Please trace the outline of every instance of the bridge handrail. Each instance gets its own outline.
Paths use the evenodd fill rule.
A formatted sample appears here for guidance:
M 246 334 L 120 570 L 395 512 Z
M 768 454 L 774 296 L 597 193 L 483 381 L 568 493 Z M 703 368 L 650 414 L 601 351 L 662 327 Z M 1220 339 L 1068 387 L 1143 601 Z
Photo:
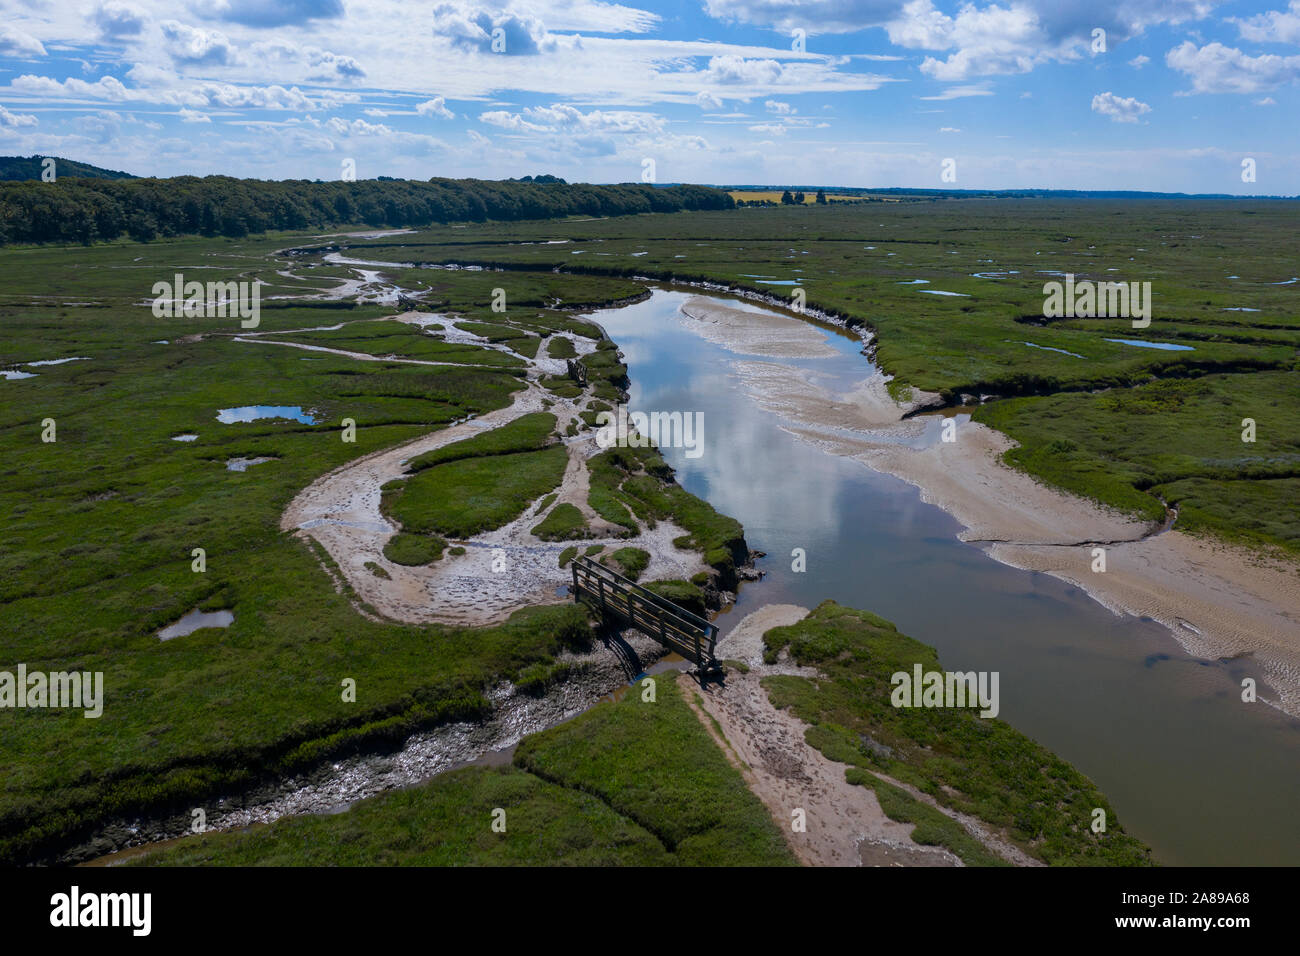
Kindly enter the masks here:
M 576 591 L 579 575 L 602 577 L 638 598 L 652 604 L 674 616 L 703 630 L 706 635 L 711 637 L 717 633 L 717 627 L 713 623 L 681 607 L 630 579 L 586 556 L 573 559 L 573 574 Z

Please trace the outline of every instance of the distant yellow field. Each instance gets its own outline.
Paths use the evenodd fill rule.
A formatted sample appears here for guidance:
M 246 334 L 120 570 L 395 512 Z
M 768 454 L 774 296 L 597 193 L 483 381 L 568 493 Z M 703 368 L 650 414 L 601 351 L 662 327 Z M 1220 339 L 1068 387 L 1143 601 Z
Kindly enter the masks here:
M 729 193 L 735 200 L 756 201 L 766 200 L 779 203 L 783 192 L 779 190 L 762 191 L 758 190 L 733 190 Z M 831 194 L 827 193 L 828 201 L 837 201 L 849 200 L 856 197 Z M 815 203 L 816 197 L 816 190 L 811 191 L 805 191 L 805 204 Z

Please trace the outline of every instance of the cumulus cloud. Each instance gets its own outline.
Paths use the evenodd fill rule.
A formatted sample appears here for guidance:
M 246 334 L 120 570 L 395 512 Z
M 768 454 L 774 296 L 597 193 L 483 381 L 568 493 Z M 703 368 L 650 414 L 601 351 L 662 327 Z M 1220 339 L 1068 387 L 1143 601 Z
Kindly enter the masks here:
M 182 107 L 177 114 L 184 123 L 210 123 L 211 119 L 208 115 L 188 108 Z
M 1229 22 L 1235 23 L 1243 40 L 1262 43 L 1266 42 L 1300 44 L 1300 0 L 1291 0 L 1287 11 L 1269 11 L 1246 19 L 1230 18 Z
M 174 61 L 199 65 L 233 65 L 237 60 L 237 55 L 234 47 L 226 36 L 218 31 L 207 31 L 189 26 L 174 20 L 161 22 L 160 27 L 167 51 Z
M 770 113 L 778 115 L 787 116 L 792 115 L 798 111 L 788 103 L 780 101 L 768 100 L 765 104 L 765 109 Z
M 9 129 L 28 128 L 38 125 L 37 117 L 29 114 L 18 114 L 12 112 L 0 104 L 0 128 Z
M 718 84 L 733 85 L 741 84 L 751 86 L 776 84 L 781 80 L 784 68 L 780 62 L 772 59 L 750 59 L 734 54 L 711 57 L 706 71 L 710 80 Z
M 0 57 L 29 58 L 46 55 L 46 50 L 39 39 L 15 27 L 5 24 L 0 24 Z
M 723 108 L 723 100 L 710 91 L 701 91 L 695 97 L 696 103 L 703 109 L 719 109 Z
M 146 14 L 136 6 L 119 0 L 106 0 L 97 5 L 90 15 L 90 19 L 97 27 L 101 37 L 108 39 L 137 36 L 143 31 L 147 18 Z
M 308 70 L 308 79 L 320 82 L 350 82 L 361 79 L 366 75 L 365 71 L 353 57 L 338 54 L 312 46 L 303 46 L 284 40 L 258 41 L 251 48 L 254 57 L 259 63 L 271 60 L 303 66 Z
M 1114 122 L 1131 123 L 1136 123 L 1141 116 L 1151 111 L 1151 107 L 1133 97 L 1120 97 L 1109 91 L 1094 96 L 1091 103 L 1092 111 L 1111 118 Z
M 894 18 L 883 24 L 892 43 L 908 48 L 951 52 L 944 58 L 927 57 L 920 66 L 924 73 L 942 81 L 956 81 L 979 76 L 1025 73 L 1048 61 L 1068 62 L 1092 52 L 1093 30 L 1102 29 L 1110 46 L 1143 32 L 1149 25 L 1178 23 L 1207 15 L 1218 0 L 1092 0 L 1086 3 L 1064 3 L 1059 0 L 1011 0 L 1003 5 L 996 2 L 979 6 L 973 2 L 964 2 L 952 16 L 936 8 L 932 0 L 908 0 Z
M 1139 55 L 1128 61 L 1129 65 L 1136 69 L 1140 69 L 1150 62 L 1150 58 L 1145 55 Z
M 444 119 L 453 119 L 456 115 L 445 106 L 445 98 L 441 95 L 416 105 L 416 113 L 423 116 L 433 116 Z
M 1275 89 L 1300 79 L 1300 56 L 1281 56 L 1269 54 L 1252 57 L 1237 49 L 1215 42 L 1199 48 L 1189 40 L 1167 52 L 1165 59 L 1170 68 L 1186 74 L 1190 79 L 1194 93 L 1228 93 L 1251 94 Z
M 499 31 L 498 37 L 503 47 L 499 53 L 512 56 L 533 55 L 557 48 L 556 40 L 550 36 L 541 20 L 531 15 L 485 10 L 464 1 L 439 4 L 433 11 L 433 35 L 447 40 L 453 47 L 471 52 L 493 53 L 493 36 Z

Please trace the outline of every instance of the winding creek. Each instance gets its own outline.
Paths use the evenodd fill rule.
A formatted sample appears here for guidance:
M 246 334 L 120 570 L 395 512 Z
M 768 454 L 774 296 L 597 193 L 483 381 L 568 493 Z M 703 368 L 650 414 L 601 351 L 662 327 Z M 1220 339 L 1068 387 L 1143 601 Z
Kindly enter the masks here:
M 937 648 L 946 669 L 1000 671 L 1003 718 L 1075 765 L 1105 791 L 1127 830 L 1150 844 L 1160 862 L 1173 865 L 1294 864 L 1300 861 L 1300 723 L 1267 706 L 1242 706 L 1239 679 L 1255 672 L 1244 663 L 1190 658 L 1160 624 L 1112 614 L 1081 590 L 1048 575 L 1014 569 L 955 539 L 962 526 L 941 509 L 923 502 L 917 488 L 853 460 L 825 453 L 782 430 L 780 417 L 757 407 L 734 365 L 745 358 L 703 339 L 674 318 L 691 293 L 660 291 L 642 303 L 593 315 L 623 350 L 631 381 L 629 408 L 702 411 L 706 425 L 704 454 L 690 459 L 682 449 L 662 449 L 684 487 L 743 523 L 749 546 L 769 554 L 757 563 L 766 580 L 743 586 L 734 609 L 717 621 L 723 632 L 763 603 L 790 603 L 813 607 L 826 598 L 881 614 L 911 636 Z M 825 337 L 840 353 L 835 359 L 761 359 L 795 366 L 815 382 L 835 392 L 871 372 L 858 339 L 826 326 Z M 791 571 L 793 548 L 806 549 L 807 572 Z
M 630 371 L 630 409 L 701 412 L 705 423 L 704 454 L 691 458 L 680 448 L 662 449 L 684 487 L 743 523 L 749 545 L 768 554 L 756 564 L 766 579 L 743 585 L 734 607 L 717 619 L 723 636 L 750 611 L 770 602 L 814 606 L 826 599 L 877 612 L 917 639 L 936 647 L 948 669 L 998 671 L 1001 676 L 1001 717 L 1078 767 L 1102 787 L 1128 830 L 1151 845 L 1159 862 L 1174 865 L 1300 864 L 1300 820 L 1294 811 L 1300 788 L 1300 723 L 1269 707 L 1240 705 L 1239 680 L 1254 673 L 1244 661 L 1202 661 L 1186 655 L 1166 629 L 1152 621 L 1114 615 L 1077 588 L 1045 574 L 1022 571 L 994 561 L 978 546 L 957 541 L 960 524 L 905 482 L 801 441 L 783 429 L 779 414 L 759 406 L 736 365 L 756 358 L 789 366 L 820 387 L 843 391 L 875 372 L 856 337 L 829 326 L 816 325 L 836 354 L 811 360 L 745 356 L 707 340 L 677 318 L 681 305 L 698 293 L 658 287 L 648 300 L 590 315 L 618 343 Z M 336 811 L 383 790 L 415 784 L 470 762 L 500 762 L 521 736 L 570 718 L 624 685 L 629 675 L 616 655 L 597 647 L 582 675 L 539 699 L 516 695 L 505 684 L 492 694 L 500 709 L 485 725 L 454 724 L 414 736 L 397 753 L 349 758 L 227 800 L 207 813 L 213 829 L 249 826 L 288 814 Z M 188 826 L 188 813 L 173 820 L 121 821 L 74 853 L 76 859 L 176 836 Z M 937 441 L 940 421 L 930 416 L 908 441 Z M 645 666 L 658 655 L 651 641 L 630 641 Z M 807 571 L 792 571 L 790 554 L 797 547 L 807 552 Z M 99 861 L 110 863 L 139 851 L 125 851 Z

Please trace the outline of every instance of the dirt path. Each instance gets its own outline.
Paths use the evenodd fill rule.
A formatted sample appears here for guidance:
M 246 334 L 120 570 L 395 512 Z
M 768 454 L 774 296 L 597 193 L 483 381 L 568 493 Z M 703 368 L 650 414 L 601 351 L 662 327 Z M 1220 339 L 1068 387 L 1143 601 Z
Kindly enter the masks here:
M 749 673 L 729 672 L 725 685 L 711 684 L 702 689 L 686 676 L 679 677 L 687 700 L 702 707 L 701 720 L 750 788 L 763 801 L 800 861 L 815 866 L 901 865 L 960 866 L 962 861 L 945 849 L 918 845 L 910 839 L 914 825 L 891 821 L 884 813 L 873 791 L 845 781 L 846 765 L 830 761 L 804 740 L 806 725 L 787 711 L 775 709 L 759 681 L 768 674 L 798 672 L 789 665 L 766 666 L 761 663 L 761 637 L 768 628 L 798 622 L 809 612 L 793 605 L 768 605 L 749 614 L 719 645 L 718 656 L 744 660 L 751 665 Z M 803 810 L 805 832 L 795 832 L 793 825 L 798 810 Z M 723 733 L 720 739 L 708 716 L 716 720 Z

